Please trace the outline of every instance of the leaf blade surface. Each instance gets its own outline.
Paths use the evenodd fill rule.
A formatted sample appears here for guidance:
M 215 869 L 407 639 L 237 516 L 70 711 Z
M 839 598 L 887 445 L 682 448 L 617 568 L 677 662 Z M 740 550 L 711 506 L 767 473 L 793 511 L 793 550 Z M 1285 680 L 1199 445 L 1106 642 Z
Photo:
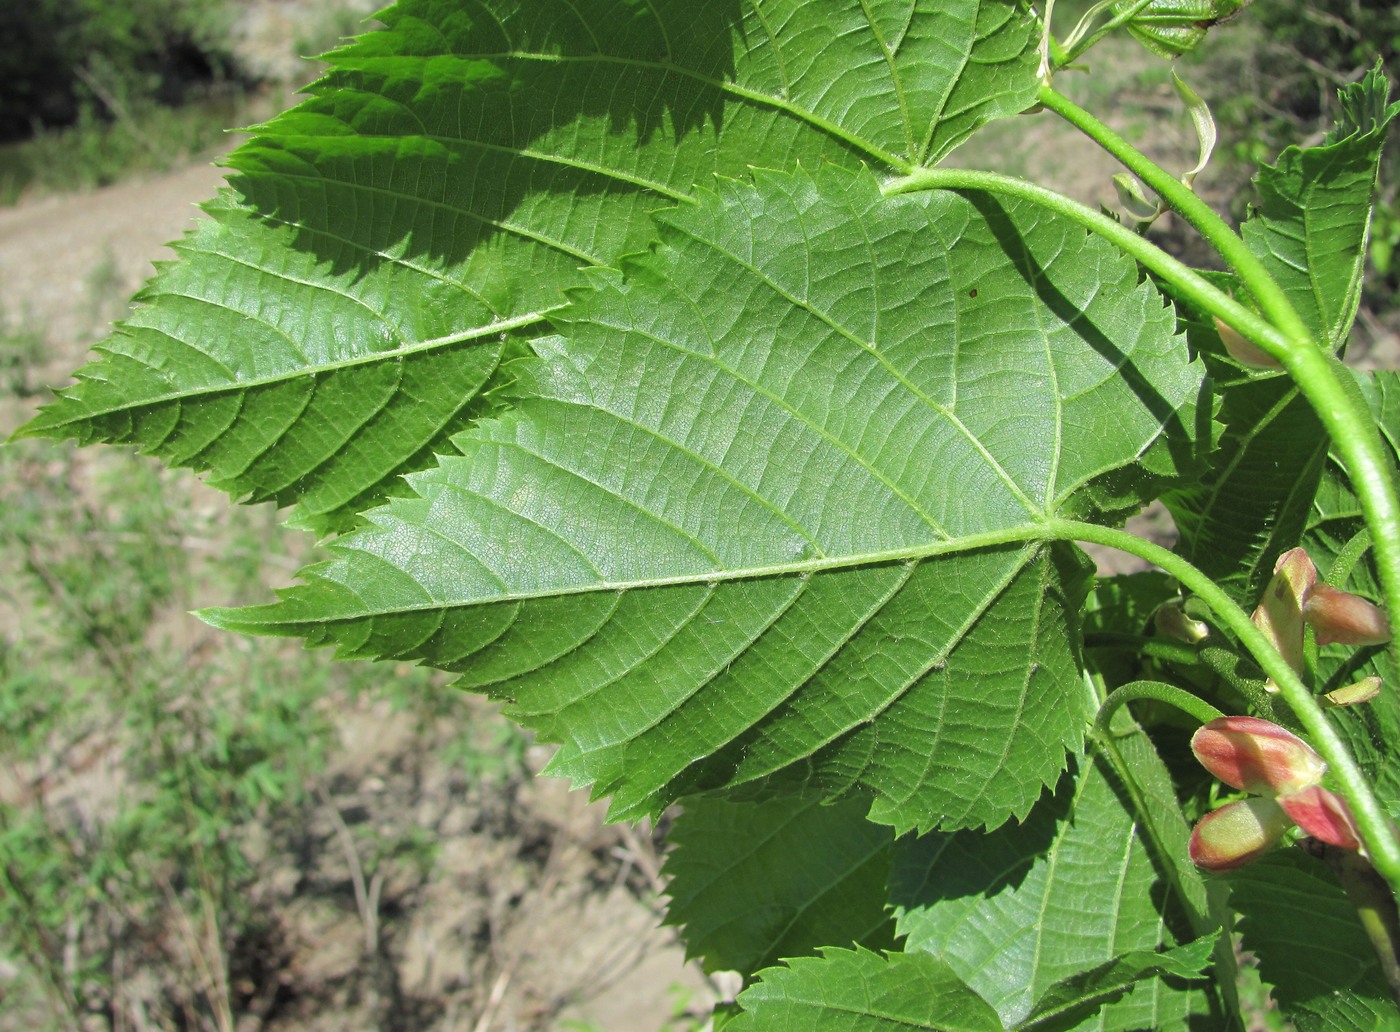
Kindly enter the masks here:
M 243 500 L 295 505 L 294 521 L 319 532 L 344 529 L 357 512 L 398 489 L 398 477 L 451 450 L 450 438 L 491 408 L 483 397 L 512 334 L 538 334 L 587 266 L 610 264 L 652 240 L 651 209 L 688 198 L 716 174 L 740 175 L 751 165 L 821 164 L 906 166 L 937 160 L 983 122 L 1030 106 L 1035 88 L 1032 22 L 1013 4 L 996 0 L 883 0 L 875 4 L 655 0 L 403 1 L 382 14 L 386 27 L 329 56 L 330 71 L 302 105 L 270 121 L 230 157 L 231 185 L 139 298 L 145 306 L 99 348 L 99 356 L 25 432 L 135 445 L 169 463 L 211 472 L 211 481 Z
M 1094 488 L 1104 476 L 1129 472 L 1166 437 L 1188 452 L 1201 380 L 1160 299 L 1125 260 L 1078 229 L 1025 207 L 980 207 L 953 194 L 883 199 L 872 176 L 826 169 L 816 176 L 772 173 L 666 215 L 667 245 L 595 280 L 558 319 L 568 335 L 536 342 L 540 360 L 521 368 L 523 400 L 508 414 L 456 439 L 462 454 L 411 480 L 417 495 L 368 514 L 371 529 L 340 542 L 338 556 L 272 607 L 213 615 L 223 626 L 336 641 L 345 654 L 415 658 L 464 673 L 462 684 L 510 700 L 510 713 L 562 745 L 552 768 L 613 796 L 613 816 L 640 816 L 692 793 L 813 786 L 832 798 L 860 785 L 876 794 L 871 817 L 899 828 L 997 823 L 1026 811 L 1080 741 L 1093 704 L 1079 681 L 1074 629 L 1087 580 L 1083 556 L 1046 540 L 1053 514 L 1094 512 Z

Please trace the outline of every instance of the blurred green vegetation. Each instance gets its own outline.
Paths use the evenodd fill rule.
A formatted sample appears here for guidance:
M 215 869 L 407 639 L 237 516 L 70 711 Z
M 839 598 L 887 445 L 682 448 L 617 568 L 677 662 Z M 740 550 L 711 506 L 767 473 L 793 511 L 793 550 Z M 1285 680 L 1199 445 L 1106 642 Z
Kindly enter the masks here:
M 76 123 L 85 109 L 115 97 L 121 102 L 146 97 L 172 107 L 212 83 L 236 80 L 240 72 L 227 45 L 235 9 L 223 0 L 46 0 L 0 5 L 0 38 L 7 42 L 0 50 L 0 81 L 4 81 L 5 103 L 0 106 L 0 140 L 20 138 L 40 129 L 51 129 Z
M 336 664 L 292 644 L 215 633 L 187 613 L 199 603 L 255 601 L 311 557 L 308 546 L 283 530 L 271 508 L 233 508 L 188 476 L 116 448 L 95 453 L 36 441 L 0 446 L 0 829 L 0 1027 L 8 1032 L 126 1027 L 138 1011 L 145 1027 L 234 1029 L 241 1018 L 264 1007 L 288 959 L 287 887 L 306 877 L 316 849 L 350 858 L 365 927 L 377 927 L 380 885 L 425 882 L 435 862 L 436 835 L 411 819 L 386 823 L 342 809 L 333 795 L 353 790 L 334 771 L 362 762 L 345 751 L 343 720 L 366 711 L 404 713 L 414 756 L 449 769 L 471 793 L 499 794 L 524 781 L 526 737 L 504 721 L 480 722 L 442 675 L 407 665 Z M 50 342 L 44 323 L 30 313 L 0 314 L 0 425 L 13 426 L 36 393 Z M 110 260 L 89 276 L 89 321 L 99 326 L 121 303 Z
M 503 722 L 477 726 L 442 677 L 414 667 L 336 663 L 285 644 L 217 635 L 185 614 L 198 601 L 260 598 L 272 564 L 294 567 L 273 513 L 199 505 L 197 485 L 132 454 L 110 451 L 98 456 L 26 441 L 0 450 L 0 626 L 0 788 L 0 964 L 14 971 L 0 988 L 0 1028 L 77 1029 L 96 1014 L 116 1018 L 138 972 L 147 983 L 142 1002 L 154 1027 L 180 1027 L 180 1014 L 201 1014 L 230 1030 L 268 980 L 260 973 L 283 962 L 285 923 L 272 884 L 281 870 L 297 868 L 307 828 L 317 813 L 336 812 L 328 793 L 327 764 L 341 748 L 337 716 L 383 699 L 412 716 L 418 742 L 483 790 L 523 778 L 525 737 Z M 433 834 L 411 824 L 397 831 L 356 823 L 351 848 L 370 882 L 397 867 L 426 878 L 435 858 Z M 459 733 L 440 734 L 443 720 L 455 722 Z
M 228 143 L 228 128 L 251 124 L 275 112 L 293 83 L 268 80 L 268 62 L 250 57 L 238 28 L 246 6 L 237 0 L 31 0 L 0 5 L 0 131 L 0 204 L 11 204 L 32 193 L 63 193 L 103 186 L 129 176 L 169 170 Z M 375 0 L 321 0 L 284 15 L 292 34 L 280 41 L 289 56 L 316 55 L 362 29 Z

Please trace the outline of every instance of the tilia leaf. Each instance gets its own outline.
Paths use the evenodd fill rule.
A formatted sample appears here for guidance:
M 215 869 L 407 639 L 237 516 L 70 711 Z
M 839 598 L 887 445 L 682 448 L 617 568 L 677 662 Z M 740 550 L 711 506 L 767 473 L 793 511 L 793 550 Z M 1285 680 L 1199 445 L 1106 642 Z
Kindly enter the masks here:
M 1244 948 L 1256 954 L 1261 976 L 1274 987 L 1272 997 L 1299 1032 L 1343 1032 L 1355 1029 L 1393 1030 L 1400 1026 L 1390 989 L 1356 911 L 1324 863 L 1295 849 L 1276 852 L 1230 875 L 1230 902 L 1240 912 L 1239 927 Z
M 1078 228 L 1034 209 L 945 193 L 882 198 L 875 177 L 828 168 L 817 175 L 768 173 L 666 214 L 663 246 L 595 279 L 557 319 L 567 335 L 536 342 L 540 360 L 520 367 L 522 401 L 509 415 L 455 439 L 462 455 L 410 480 L 418 496 L 379 509 L 277 605 L 208 614 L 222 626 L 338 644 L 344 654 L 415 658 L 463 673 L 462 684 L 510 701 L 508 713 L 562 745 L 551 768 L 613 796 L 614 817 L 652 814 L 685 794 L 813 785 L 830 798 L 857 786 L 875 794 L 871 817 L 902 829 L 997 824 L 1026 811 L 1080 743 L 1094 702 L 1080 678 L 1075 641 L 1088 564 L 1046 528 L 1058 513 L 1095 514 L 1096 485 L 1150 457 L 1160 476 L 1171 462 L 1189 463 L 1202 372 L 1188 359 L 1171 311 L 1128 261 Z
M 926 954 L 892 954 L 884 956 L 866 951 L 827 950 L 822 957 L 796 959 L 789 966 L 770 969 L 738 998 L 745 1012 L 725 1027 L 734 1032 L 920 1032 L 1005 1032 L 994 1010 L 962 982 L 941 960 Z
M 742 175 L 749 166 L 866 165 L 898 170 L 934 163 L 986 121 L 1030 107 L 1036 93 L 1034 20 L 1010 0 L 894 0 L 806 3 L 793 0 L 403 0 L 380 15 L 386 27 L 329 56 L 329 71 L 304 103 L 261 127 L 230 158 L 231 184 L 138 299 L 143 305 L 99 347 L 99 357 L 24 432 L 134 445 L 168 463 L 209 472 L 211 482 L 242 499 L 296 506 L 293 521 L 319 531 L 340 529 L 399 485 L 400 474 L 426 468 L 485 407 L 481 397 L 516 335 L 538 335 L 589 265 L 609 265 L 651 241 L 650 210 L 693 196 L 717 174 Z

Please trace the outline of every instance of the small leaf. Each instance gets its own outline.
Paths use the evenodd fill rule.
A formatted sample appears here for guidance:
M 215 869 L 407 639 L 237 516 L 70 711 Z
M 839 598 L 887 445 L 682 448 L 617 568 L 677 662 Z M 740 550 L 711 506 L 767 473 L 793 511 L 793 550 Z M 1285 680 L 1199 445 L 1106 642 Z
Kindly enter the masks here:
M 1169 977 L 1179 979 L 1198 979 L 1208 966 L 1215 946 L 1216 936 L 1207 936 L 1185 945 L 1159 953 L 1139 951 L 1123 955 L 1096 967 L 1058 982 L 1040 997 L 1028 1019 L 1017 1028 L 1031 1032 L 1059 1032 L 1082 1027 L 1082 1023 L 1106 1003 L 1121 996 L 1137 984 L 1149 978 Z
M 1192 88 L 1181 79 L 1173 66 L 1172 73 L 1173 87 L 1186 107 L 1198 140 L 1198 163 L 1183 174 L 1181 180 L 1187 187 L 1192 187 L 1197 176 L 1206 168 L 1213 153 L 1217 140 L 1217 127 L 1208 105 Z
M 1005 1032 L 994 1010 L 961 981 L 944 963 L 929 955 L 896 953 L 883 956 L 862 950 L 853 951 L 825 950 L 820 958 L 797 958 L 784 967 L 770 968 L 760 974 L 760 980 L 738 996 L 745 1014 L 725 1027 L 733 1032 L 848 1032 Z
M 1166 58 L 1175 58 L 1192 50 L 1204 40 L 1209 30 L 1218 23 L 1234 16 L 1253 0 L 1152 0 L 1127 22 L 1128 31 L 1153 53 Z M 1136 0 L 1120 0 L 1113 8 L 1116 15 L 1137 6 Z
M 665 923 L 683 926 L 688 956 L 702 956 L 706 971 L 733 970 L 749 975 L 784 958 L 816 954 L 819 947 L 859 945 L 871 950 L 894 947 L 893 919 L 886 909 L 894 837 L 889 828 L 867 821 L 868 800 L 855 798 L 824 807 L 816 797 L 784 798 L 763 803 L 733 803 L 716 799 L 690 799 L 674 822 L 667 838 L 672 847 L 664 866 L 671 901 Z
M 1366 258 L 1366 238 L 1375 196 L 1379 165 L 1391 123 L 1400 110 L 1400 102 L 1387 104 L 1389 85 L 1378 67 L 1373 69 L 1360 81 L 1340 91 L 1343 116 L 1321 145 L 1305 148 L 1292 146 L 1282 151 L 1275 166 L 1262 166 L 1256 180 L 1261 204 L 1240 229 L 1245 240 L 1284 291 L 1322 345 L 1336 352 L 1344 347 L 1358 308 Z

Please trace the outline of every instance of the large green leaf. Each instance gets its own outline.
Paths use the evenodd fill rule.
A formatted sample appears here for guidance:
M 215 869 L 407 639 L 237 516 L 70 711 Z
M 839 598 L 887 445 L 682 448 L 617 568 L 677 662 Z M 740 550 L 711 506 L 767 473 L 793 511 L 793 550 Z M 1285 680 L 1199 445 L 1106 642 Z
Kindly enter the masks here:
M 762 803 L 735 803 L 718 799 L 691 799 L 673 824 L 667 840 L 674 847 L 665 864 L 670 900 L 666 922 L 684 926 L 688 954 L 703 957 L 706 970 L 736 970 L 747 975 L 789 957 L 815 954 L 820 947 L 854 945 L 878 950 L 894 946 L 892 917 L 886 906 L 894 837 L 889 828 L 865 820 L 868 803 L 858 797 L 824 806 L 816 799 L 782 798 Z
M 510 700 L 509 713 L 562 745 L 551 768 L 612 795 L 615 817 L 655 812 L 682 795 L 788 781 L 838 795 L 857 784 L 876 793 L 872 817 L 900 828 L 994 824 L 1026 812 L 1080 742 L 1095 703 L 1081 681 L 1074 642 L 1087 565 L 1077 551 L 1045 543 L 1053 515 L 1094 515 L 1097 484 L 1148 456 L 1159 471 L 1191 460 L 1201 371 L 1189 362 L 1169 309 L 1126 259 L 1073 225 L 1031 208 L 945 194 L 882 198 L 874 176 L 826 169 L 816 177 L 770 173 L 667 214 L 664 246 L 604 275 L 557 319 L 569 336 L 537 342 L 542 361 L 520 367 L 522 402 L 508 416 L 455 439 L 463 454 L 410 481 L 419 495 L 368 514 L 370 528 L 345 540 L 275 606 L 210 614 L 222 626 L 337 643 L 344 654 L 415 658 L 465 673 L 462 683 Z
M 1186 859 L 1187 829 L 1171 793 L 1170 782 L 1145 737 L 1138 731 L 1120 739 L 1144 794 L 1154 837 L 1144 837 L 1143 819 L 1099 759 L 1083 759 L 1081 772 L 1033 810 L 1026 822 L 987 834 L 960 833 L 927 836 L 900 848 L 891 889 L 907 951 L 927 952 L 939 958 L 995 1009 L 1008 1027 L 1033 1020 L 1050 999 L 1079 999 L 1059 983 L 1087 986 L 1097 981 L 1083 974 L 1096 969 L 1130 971 L 1114 967 L 1115 958 L 1173 948 L 1181 938 L 1209 931 L 1201 881 Z M 1198 989 L 1154 979 L 1072 1027 L 1103 1030 L 1181 1027 L 1191 1015 L 1209 1013 L 1210 1002 Z M 1189 930 L 1180 937 L 1172 926 Z
M 481 409 L 480 398 L 513 335 L 538 333 L 587 265 L 608 265 L 651 241 L 649 211 L 750 166 L 874 165 L 898 170 L 935 162 L 985 121 L 1029 107 L 1037 90 L 1033 21 L 1010 0 L 891 0 L 806 3 L 795 0 L 404 0 L 381 15 L 387 27 L 330 56 L 330 70 L 305 103 L 260 128 L 231 158 L 232 184 L 140 297 L 144 305 L 99 348 L 100 356 L 24 432 L 133 444 L 169 463 L 209 471 L 212 482 L 239 497 L 295 505 L 294 520 L 317 530 L 335 529 L 394 487 L 404 471 L 427 468 Z
M 1255 606 L 1279 554 L 1296 544 L 1305 526 L 1328 446 L 1320 421 L 1288 377 L 1246 372 L 1225 358 L 1213 326 L 1186 306 L 1182 312 L 1193 325 L 1193 340 L 1209 357 L 1222 401 L 1219 416 L 1225 427 L 1215 468 L 1197 483 L 1168 494 L 1165 499 L 1181 533 L 1179 551 L 1248 608 Z M 1359 301 L 1368 229 L 1380 159 L 1389 126 L 1400 105 L 1386 106 L 1387 83 L 1377 70 L 1342 92 L 1343 117 L 1321 146 L 1285 149 L 1275 166 L 1263 166 L 1257 180 L 1261 205 L 1241 229 L 1246 241 L 1285 292 L 1319 343 L 1335 351 L 1344 347 Z M 1238 283 L 1222 276 L 1222 285 L 1237 290 Z

